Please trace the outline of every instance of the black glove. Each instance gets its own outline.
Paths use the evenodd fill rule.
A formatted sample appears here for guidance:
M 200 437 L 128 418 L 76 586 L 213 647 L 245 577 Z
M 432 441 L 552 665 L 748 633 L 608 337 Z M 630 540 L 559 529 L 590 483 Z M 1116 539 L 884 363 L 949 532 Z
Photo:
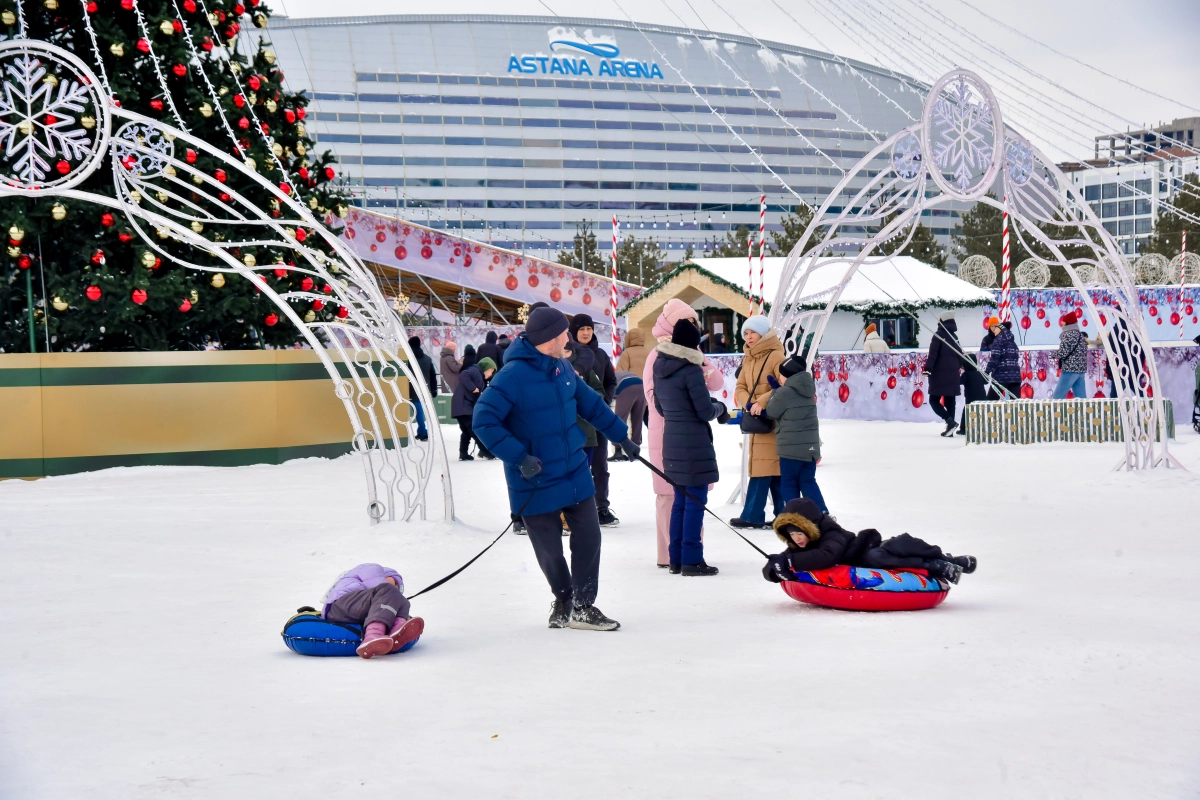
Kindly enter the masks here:
M 527 455 L 520 464 L 520 472 L 522 477 L 528 480 L 541 473 L 543 468 L 542 462 L 536 457 L 532 455 Z
M 623 450 L 630 460 L 637 460 L 640 454 L 640 447 L 628 437 L 619 443 L 619 447 Z
M 795 579 L 794 572 L 791 567 L 786 554 L 778 554 L 769 557 L 767 562 L 762 571 L 763 577 L 769 581 L 778 583 L 785 581 L 790 581 Z
M 712 401 L 714 405 L 718 406 L 719 410 L 716 420 L 719 424 L 726 424 L 730 419 L 730 415 L 727 408 L 724 403 L 723 403 L 714 399 Z

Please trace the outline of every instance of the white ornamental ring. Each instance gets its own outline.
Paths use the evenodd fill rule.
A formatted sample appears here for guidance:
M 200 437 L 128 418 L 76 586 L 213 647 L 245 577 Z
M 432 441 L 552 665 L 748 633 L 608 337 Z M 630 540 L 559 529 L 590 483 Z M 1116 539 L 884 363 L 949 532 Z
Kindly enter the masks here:
M 0 43 L 0 78 L 4 83 L 5 94 L 0 103 L 0 195 L 54 196 L 83 183 L 102 162 L 111 138 L 111 115 L 98 78 L 86 64 L 71 52 L 50 44 L 34 40 L 18 39 Z M 79 121 L 87 104 L 92 106 L 96 121 L 93 130 L 85 129 Z M 12 174 L 13 157 L 21 150 L 25 151 L 16 163 L 24 162 L 25 179 Z M 44 177 L 59 175 L 52 180 L 30 179 L 45 167 Z M 9 101 L 22 97 L 24 109 L 10 106 Z M 69 164 L 66 174 L 58 174 L 58 161 Z M 42 80 L 51 75 L 57 80 L 57 86 Z M 74 149 L 74 153 L 61 153 L 63 144 Z M 77 146 L 84 137 L 92 137 L 85 147 Z M 47 123 L 46 113 L 54 114 L 56 121 Z M 31 140 L 23 147 L 17 136 Z M 74 119 L 61 109 L 78 114 Z M 35 111 L 34 104 L 41 102 L 41 108 Z M 77 158 L 67 159 L 63 155 L 73 155 Z M 18 89 L 13 82 L 24 85 Z
M 120 127 L 112 140 L 113 157 L 123 166 L 142 180 L 161 176 L 169 165 L 174 156 L 174 142 L 167 138 L 161 130 L 147 123 L 132 121 Z
M 1004 161 L 1004 128 L 998 102 L 982 78 L 969 70 L 957 69 L 944 74 L 929 91 L 923 112 L 921 130 L 922 150 L 929 158 L 928 171 L 939 188 L 949 196 L 964 201 L 978 200 L 993 186 Z M 992 139 L 990 164 L 979 180 L 965 189 L 961 189 L 946 180 L 934 157 L 935 151 L 931 137 L 933 112 L 948 85 L 961 80 L 979 93 L 987 104 L 991 115 Z
M 915 180 L 921 174 L 923 158 L 920 141 L 914 133 L 908 132 L 897 141 L 893 147 L 891 159 L 892 167 L 898 177 L 905 181 Z

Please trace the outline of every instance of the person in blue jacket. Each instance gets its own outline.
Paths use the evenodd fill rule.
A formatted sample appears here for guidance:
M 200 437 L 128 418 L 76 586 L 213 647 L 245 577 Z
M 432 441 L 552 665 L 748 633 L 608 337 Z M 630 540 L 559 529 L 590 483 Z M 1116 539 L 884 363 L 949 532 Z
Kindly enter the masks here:
M 489 450 L 504 462 L 511 508 L 522 517 L 541 568 L 555 596 L 548 627 L 593 630 L 617 630 L 619 623 L 603 615 L 593 603 L 597 595 L 601 537 L 593 482 L 584 448 L 586 437 L 575 420 L 584 419 L 635 459 L 641 450 L 628 437 L 627 427 L 609 408 L 603 397 L 584 383 L 564 357 L 568 337 L 568 319 L 558 310 L 543 306 L 530 313 L 525 330 L 506 351 L 504 364 L 474 408 L 473 429 Z M 571 530 L 571 566 L 568 570 L 561 543 L 563 517 Z

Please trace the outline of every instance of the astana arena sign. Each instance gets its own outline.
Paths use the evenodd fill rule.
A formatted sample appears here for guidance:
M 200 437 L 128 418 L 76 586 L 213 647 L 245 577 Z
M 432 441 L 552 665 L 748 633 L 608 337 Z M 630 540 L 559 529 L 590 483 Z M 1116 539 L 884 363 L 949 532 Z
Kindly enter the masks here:
M 657 63 L 620 58 L 620 50 L 613 36 L 596 35 L 589 29 L 581 37 L 572 29 L 556 27 L 548 31 L 550 55 L 536 54 L 510 55 L 508 73 L 604 76 L 640 79 L 663 79 L 663 73 Z M 595 59 L 595 65 L 588 59 L 589 55 Z

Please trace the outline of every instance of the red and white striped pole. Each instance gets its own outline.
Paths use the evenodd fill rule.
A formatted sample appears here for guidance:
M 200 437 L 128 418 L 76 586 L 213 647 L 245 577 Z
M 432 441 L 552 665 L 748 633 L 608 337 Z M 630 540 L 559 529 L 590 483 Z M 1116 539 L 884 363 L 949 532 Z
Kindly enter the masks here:
M 755 304 L 753 263 L 753 233 L 748 235 L 747 245 L 748 261 L 748 274 L 749 316 L 753 316 Z
M 765 289 L 764 268 L 765 246 L 765 224 L 766 200 L 765 193 L 760 196 L 760 217 L 759 240 L 759 289 L 758 296 L 759 300 L 760 312 L 765 308 Z
M 619 344 L 617 325 L 617 310 L 618 306 L 617 283 L 617 271 L 619 223 L 615 213 L 612 218 L 612 244 L 611 277 L 612 282 L 610 296 L 610 320 L 613 330 L 613 342 L 615 346 Z
M 1011 320 L 1010 299 L 1010 250 L 1009 227 L 1009 216 L 1007 204 L 1007 197 L 1005 196 L 1003 201 L 1002 232 L 1002 293 L 999 318 L 1002 322 Z
M 1180 290 L 1179 305 L 1179 314 L 1180 318 L 1179 333 L 1180 340 L 1182 340 L 1184 335 L 1184 326 L 1185 318 L 1183 312 L 1184 308 L 1183 295 L 1186 278 L 1187 249 L 1186 248 L 1186 230 L 1182 231 L 1181 244 Z

